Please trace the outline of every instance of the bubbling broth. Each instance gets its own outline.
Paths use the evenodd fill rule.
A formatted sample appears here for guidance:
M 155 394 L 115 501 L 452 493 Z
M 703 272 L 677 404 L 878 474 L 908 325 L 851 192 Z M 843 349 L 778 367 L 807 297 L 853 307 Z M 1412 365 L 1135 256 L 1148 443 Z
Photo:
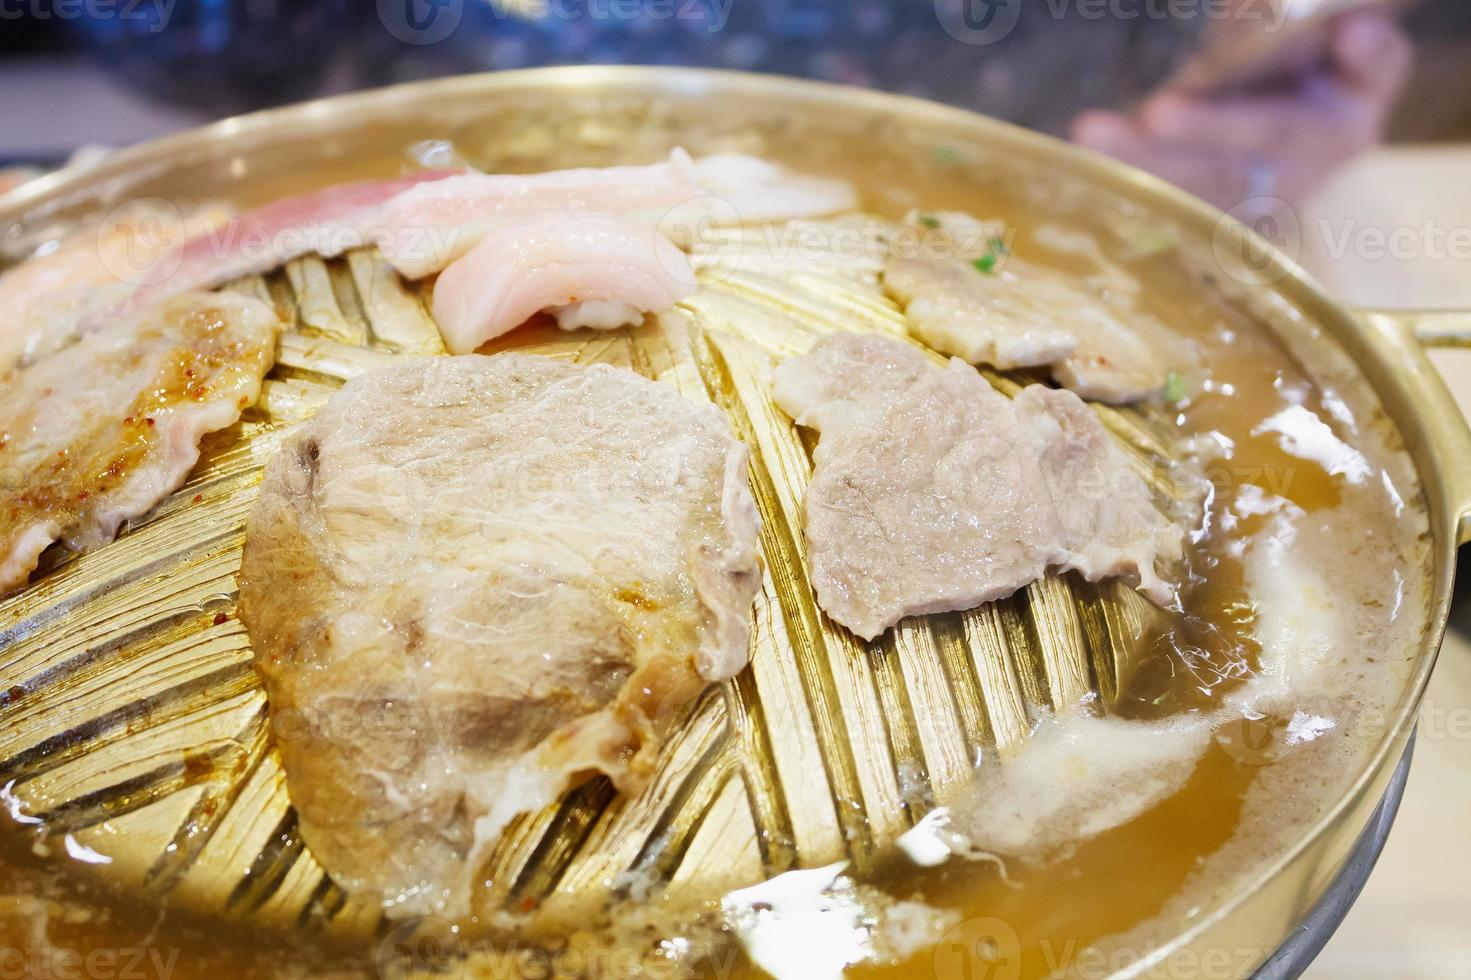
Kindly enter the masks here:
M 1031 263 L 1137 292 L 1137 305 L 1193 344 L 1197 362 L 1178 366 L 1176 399 L 1158 412 L 1204 482 L 1202 520 L 1191 532 L 1179 608 L 1146 622 L 1132 661 L 1122 664 L 1106 712 L 1171 740 L 1182 736 L 1164 723 L 1192 718 L 1210 731 L 1180 784 L 1118 824 L 1051 847 L 1043 861 L 973 859 L 957 854 L 934 866 L 919 866 L 897 847 L 854 878 L 857 887 L 921 912 L 917 949 L 896 944 L 876 962 L 855 956 L 851 976 L 971 976 L 983 961 L 1011 977 L 1041 977 L 1075 965 L 1089 947 L 1146 950 L 1179 930 L 1267 857 L 1297 840 L 1349 782 L 1381 734 L 1349 724 L 1363 712 L 1390 712 L 1402 695 L 1426 608 L 1427 542 L 1413 471 L 1370 393 L 1312 327 L 1263 302 L 1166 221 L 1060 173 L 1038 172 L 1000 150 L 952 143 L 880 118 L 859 132 L 805 131 L 781 122 L 723 127 L 676 115 L 666 123 L 693 152 L 754 151 L 802 170 L 854 180 L 866 208 L 895 221 L 913 208 L 961 210 L 1015 230 L 1009 247 Z M 393 942 L 201 916 L 166 897 L 144 900 L 83 863 L 107 857 L 67 836 L 38 837 L 31 818 L 13 804 L 0 881 L 10 906 L 0 911 L 0 947 L 77 951 L 143 948 L 162 952 L 169 977 L 393 974 L 404 963 Z M 716 909 L 643 902 L 634 928 L 620 908 L 573 939 L 594 948 L 639 951 L 634 958 L 526 959 L 513 970 L 547 968 L 629 975 L 764 975 L 738 948 Z M 667 128 L 653 125 L 634 138 L 602 139 L 576 119 L 557 124 L 484 123 L 450 134 L 462 155 L 484 169 L 516 171 L 658 159 L 671 143 Z M 342 179 L 401 172 L 407 159 L 398 150 L 256 183 L 244 195 L 246 204 Z M 1318 673 L 1265 644 L 1305 635 L 1325 633 L 1333 683 L 1315 687 Z M 1276 628 L 1269 621 L 1300 592 L 1319 593 L 1331 619 Z M 1254 683 L 1290 675 L 1302 683 L 1268 713 L 1240 710 Z M 992 759 L 981 759 L 976 790 L 984 802 Z M 1289 540 L 1292 568 L 1268 543 Z M 301 847 L 288 826 L 280 846 Z

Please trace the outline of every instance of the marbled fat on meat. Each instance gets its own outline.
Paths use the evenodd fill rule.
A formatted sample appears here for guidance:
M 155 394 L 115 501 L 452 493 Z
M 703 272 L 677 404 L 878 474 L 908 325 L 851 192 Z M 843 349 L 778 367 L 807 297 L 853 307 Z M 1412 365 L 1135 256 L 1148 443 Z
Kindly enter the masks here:
M 710 682 L 730 677 L 746 664 L 751 603 L 759 586 L 758 523 L 746 476 L 747 454 L 717 410 L 622 368 L 573 366 L 537 356 L 502 354 L 416 360 L 355 378 L 268 464 L 260 499 L 250 518 L 241 579 L 241 608 L 266 685 L 290 792 L 308 846 L 342 887 L 382 900 L 401 916 L 436 910 L 456 917 L 469 911 L 476 868 L 514 815 L 539 809 L 591 773 L 606 773 L 622 792 L 636 793 L 649 778 L 668 724 Z

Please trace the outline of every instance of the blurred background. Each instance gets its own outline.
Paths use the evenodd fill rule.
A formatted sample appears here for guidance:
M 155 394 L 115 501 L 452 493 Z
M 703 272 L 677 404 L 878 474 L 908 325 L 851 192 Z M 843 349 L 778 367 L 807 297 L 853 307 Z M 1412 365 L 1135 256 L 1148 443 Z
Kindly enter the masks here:
M 790 74 L 905 92 L 971 108 L 1079 142 L 1153 171 L 1270 232 L 1342 300 L 1365 305 L 1471 309 L 1471 3 L 1466 0 L 567 0 L 0 0 L 0 192 L 56 166 L 223 116 L 349 90 L 464 72 L 585 63 L 688 64 Z M 1471 975 L 1471 608 L 1466 590 L 1429 697 L 1405 802 L 1378 869 L 1348 919 L 1308 975 L 1325 978 L 1436 978 Z M 1471 351 L 1436 353 L 1437 365 L 1471 411 Z
M 1286 105 L 1295 97 L 1345 121 L 1358 109 L 1375 109 L 1375 119 L 1352 119 L 1395 142 L 1446 140 L 1471 137 L 1471 5 L 1459 0 L 1363 3 L 1350 0 L 219 0 L 0 0 L 0 80 L 7 95 L 0 158 L 9 163 L 55 164 L 83 143 L 121 144 L 156 135 L 186 124 L 325 94 L 456 73 L 575 63 L 691 64 L 792 74 L 906 92 L 966 106 L 1061 135 L 1071 135 L 1087 108 L 1143 112 L 1214 44 L 1246 34 L 1289 51 L 1260 55 L 1276 67 L 1216 65 L 1189 95 L 1253 95 Z M 1346 9 L 1360 23 L 1358 33 L 1318 29 L 1319 38 L 1293 38 L 1295 25 Z M 1400 29 L 1417 53 L 1412 73 L 1386 31 L 1362 27 L 1397 10 Z M 1348 81 L 1348 92 L 1377 100 L 1365 107 L 1335 103 L 1320 82 Z M 1379 118 L 1384 92 L 1399 96 L 1396 108 Z

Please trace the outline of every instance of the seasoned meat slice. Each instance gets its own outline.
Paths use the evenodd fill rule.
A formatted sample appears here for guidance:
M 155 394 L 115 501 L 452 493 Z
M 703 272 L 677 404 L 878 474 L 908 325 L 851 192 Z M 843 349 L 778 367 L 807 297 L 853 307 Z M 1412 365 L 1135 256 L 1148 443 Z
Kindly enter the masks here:
M 234 423 L 259 393 L 262 378 L 273 362 L 279 321 L 272 310 L 258 301 L 240 296 L 186 293 L 90 334 L 65 349 L 0 376 L 0 595 L 23 586 L 43 550 L 58 538 L 79 551 L 110 542 L 123 522 L 142 515 L 182 483 L 198 459 L 200 438 Z
M 1116 403 L 1134 401 L 1161 391 L 1168 371 L 1161 347 L 1167 347 L 1158 325 L 1120 301 L 1098 295 L 1073 278 L 1008 255 L 996 228 L 961 214 L 943 213 L 929 217 L 915 248 L 892 248 L 884 273 L 885 288 L 903 306 L 912 331 L 930 347 L 973 363 L 1004 369 L 1047 366 L 1057 382 L 1087 398 Z
M 716 409 L 621 368 L 574 366 L 535 356 L 503 354 L 417 360 L 354 378 L 268 464 L 260 499 L 250 518 L 241 577 L 241 609 L 266 686 L 291 794 L 307 844 L 341 886 L 380 898 L 398 914 L 468 911 L 476 867 L 514 815 L 542 807 L 591 773 L 605 772 L 623 792 L 637 792 L 648 779 L 671 715 L 712 681 L 730 677 L 746 663 L 750 606 L 759 585 L 758 523 L 746 478 L 747 454 Z
M 1172 594 L 1155 570 L 1155 559 L 1177 552 L 1180 534 L 1152 507 L 1148 489 L 1087 407 L 1073 394 L 1033 385 L 1011 403 L 958 358 L 938 366 L 912 345 L 874 336 L 847 334 L 824 338 L 810 353 L 783 362 L 776 370 L 774 392 L 778 404 L 800 424 L 820 431 L 805 507 L 808 554 L 817 600 L 833 619 L 865 639 L 873 639 L 904 616 L 969 608 L 1010 594 L 1056 566 L 1077 569 L 1089 578 L 1133 574 L 1159 602 Z

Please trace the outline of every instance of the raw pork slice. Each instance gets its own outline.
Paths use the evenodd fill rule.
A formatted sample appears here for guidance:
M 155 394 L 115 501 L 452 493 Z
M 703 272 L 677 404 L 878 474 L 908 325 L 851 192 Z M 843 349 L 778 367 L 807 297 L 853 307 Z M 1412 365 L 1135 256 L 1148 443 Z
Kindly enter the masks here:
M 397 195 L 382 211 L 382 225 L 397 231 L 379 244 L 384 256 L 404 276 L 417 279 L 442 269 L 465 254 L 487 235 L 507 225 L 552 212 L 599 212 L 610 215 L 644 214 L 650 223 L 658 220 L 662 212 L 699 194 L 693 163 L 683 150 L 675 150 L 668 161 L 652 165 L 570 169 L 526 175 L 494 174 L 468 174 L 421 185 Z
M 186 293 L 86 337 L 62 351 L 0 377 L 0 595 L 24 585 L 42 550 L 59 538 L 75 549 L 93 548 L 111 540 L 123 521 L 142 515 L 181 484 L 199 456 L 199 443 L 204 434 L 230 426 L 258 395 L 262 378 L 273 362 L 279 321 L 272 310 L 258 301 L 239 296 Z
M 450 353 L 469 353 L 485 342 L 511 330 L 542 310 L 551 310 L 564 330 L 586 326 L 603 329 L 641 322 L 645 313 L 664 311 L 695 290 L 695 275 L 686 255 L 651 226 L 627 218 L 593 213 L 546 215 L 505 226 L 482 239 L 469 253 L 449 266 L 434 285 L 433 313 Z
M 774 398 L 799 423 L 821 433 L 805 504 L 808 553 L 817 600 L 834 620 L 870 641 L 905 616 L 969 608 L 1010 594 L 1057 566 L 1076 569 L 1092 580 L 1115 574 L 1133 576 L 1157 602 L 1169 601 L 1172 591 L 1155 570 L 1156 559 L 1177 555 L 1182 533 L 1155 510 L 1147 487 L 1086 405 L 1069 392 L 1029 386 L 1012 403 L 960 359 L 936 366 L 917 348 L 881 337 L 844 334 L 824 338 L 810 353 L 785 361 L 775 371 Z
M 859 204 L 854 186 L 845 180 L 797 174 L 759 158 L 736 154 L 719 154 L 694 161 L 694 171 L 699 193 L 657 215 L 646 214 L 641 217 L 655 221 L 660 230 L 683 248 L 694 248 L 707 242 L 710 234 L 718 228 L 777 221 L 805 219 L 855 210 Z
M 385 256 L 403 276 L 416 279 L 439 271 L 467 253 L 482 239 L 503 227 L 551 213 L 595 213 L 632 219 L 656 227 L 685 247 L 708 225 L 750 223 L 828 214 L 857 207 L 853 187 L 845 181 L 794 174 L 754 157 L 726 153 L 693 161 L 683 149 L 674 149 L 667 161 L 648 165 L 572 169 L 525 175 L 469 174 L 421 185 L 396 196 L 383 210 L 381 225 L 395 232 L 379 243 Z
M 280 199 L 241 214 L 188 239 L 176 249 L 158 258 L 158 273 L 119 312 L 127 312 L 181 291 L 211 288 L 240 277 L 267 272 L 295 258 L 314 253 L 329 258 L 369 244 L 386 244 L 402 237 L 417 238 L 415 231 L 388 226 L 384 220 L 384 205 L 411 187 L 440 182 L 454 175 L 450 171 L 426 170 L 398 178 L 352 182 Z
M 921 219 L 916 248 L 892 250 L 883 275 L 885 288 L 902 304 L 912 331 L 930 347 L 975 364 L 1007 369 L 1048 365 L 1058 383 L 1088 398 L 1117 403 L 1133 401 L 1160 392 L 1168 375 L 1163 350 L 1170 346 L 1155 323 L 1122 303 L 1095 294 L 1070 277 L 1008 255 L 995 227 L 961 214 L 944 212 Z
M 856 191 L 851 183 L 841 179 L 793 173 L 760 158 L 738 154 L 717 154 L 699 159 L 694 165 L 696 179 L 703 193 L 720 199 L 729 207 L 731 217 L 743 224 L 809 218 L 855 210 L 858 206 Z
M 158 260 L 184 239 L 218 226 L 230 216 L 224 208 L 204 208 L 185 216 L 181 211 L 155 201 L 135 202 L 115 210 L 95 227 L 80 231 L 59 242 L 47 254 L 35 256 L 0 275 L 0 372 L 33 362 L 72 343 L 79 334 L 114 321 L 98 314 L 122 306 L 138 289 L 158 276 Z
M 259 502 L 249 520 L 241 580 L 241 608 L 266 685 L 291 794 L 306 842 L 338 883 L 409 916 L 433 909 L 458 917 L 469 910 L 475 871 L 507 823 L 518 813 L 540 809 L 590 773 L 605 772 L 622 792 L 636 792 L 647 782 L 669 720 L 708 683 L 735 675 L 746 662 L 750 607 L 759 584 L 758 523 L 746 478 L 747 454 L 717 410 L 621 368 L 574 366 L 535 356 L 505 354 L 421 360 L 372 372 L 350 382 L 268 465 Z

